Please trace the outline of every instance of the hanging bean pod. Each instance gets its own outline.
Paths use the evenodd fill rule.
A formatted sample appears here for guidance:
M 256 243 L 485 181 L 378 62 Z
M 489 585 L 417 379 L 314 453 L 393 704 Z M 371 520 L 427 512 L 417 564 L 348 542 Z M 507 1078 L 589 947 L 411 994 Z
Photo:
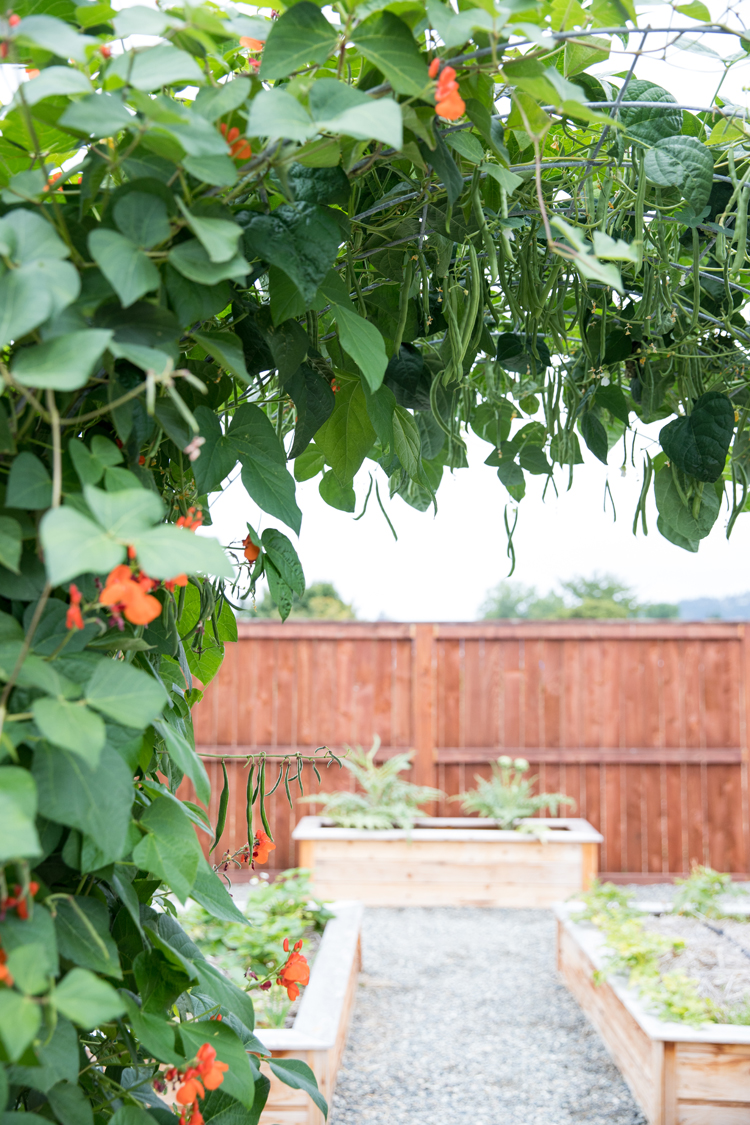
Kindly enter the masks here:
M 228 776 L 225 762 L 222 758 L 223 784 L 222 792 L 220 796 L 219 807 L 214 841 L 209 851 L 209 855 L 215 850 L 224 831 L 226 823 L 229 797 L 229 787 Z

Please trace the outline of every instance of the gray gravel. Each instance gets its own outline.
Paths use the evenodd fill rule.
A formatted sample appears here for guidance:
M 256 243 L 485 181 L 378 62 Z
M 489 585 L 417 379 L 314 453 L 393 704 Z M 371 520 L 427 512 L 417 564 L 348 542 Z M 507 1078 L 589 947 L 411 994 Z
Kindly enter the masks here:
M 554 961 L 554 918 L 550 911 L 455 908 L 367 909 L 363 933 L 363 970 L 353 1021 L 333 1102 L 330 1125 L 571 1125 L 647 1125 L 645 1120 L 599 1038 L 557 976 Z

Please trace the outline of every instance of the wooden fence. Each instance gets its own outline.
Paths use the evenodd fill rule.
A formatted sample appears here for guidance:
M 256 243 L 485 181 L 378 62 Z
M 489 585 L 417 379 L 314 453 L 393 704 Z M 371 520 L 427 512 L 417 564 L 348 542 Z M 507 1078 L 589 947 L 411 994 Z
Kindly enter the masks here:
M 377 624 L 297 622 L 240 624 L 238 644 L 228 646 L 225 664 L 196 710 L 196 741 L 208 765 L 214 790 L 211 813 L 215 816 L 221 784 L 219 758 L 226 755 L 231 791 L 227 824 L 220 850 L 244 842 L 246 769 L 243 754 L 310 751 L 317 746 L 370 745 L 374 734 L 380 735 L 383 755 L 414 749 L 413 781 L 437 786 L 450 796 L 472 786 L 474 775 L 489 776 L 489 761 L 504 753 L 529 759 L 544 791 L 562 791 L 574 798 L 578 812 L 603 833 L 600 870 L 622 881 L 656 881 L 688 872 L 693 860 L 747 878 L 750 871 L 747 720 L 750 631 L 743 624 L 573 623 Z M 295 862 L 291 831 L 294 820 L 315 807 L 299 806 L 291 814 L 281 786 L 271 799 L 271 816 L 277 842 L 276 869 Z M 351 775 L 335 767 L 323 772 L 324 788 L 349 787 Z M 459 806 L 441 800 L 437 813 L 457 813 Z M 304 770 L 307 793 L 317 786 L 310 770 Z

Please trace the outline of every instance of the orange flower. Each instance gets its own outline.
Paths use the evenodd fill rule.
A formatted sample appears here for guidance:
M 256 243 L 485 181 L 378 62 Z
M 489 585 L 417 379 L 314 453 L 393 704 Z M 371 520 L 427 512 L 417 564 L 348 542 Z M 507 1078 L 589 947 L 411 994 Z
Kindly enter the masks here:
M 13 978 L 4 961 L 0 961 L 0 982 L 4 982 L 8 987 L 12 987 L 14 982 Z M 0 957 L 4 958 L 5 954 L 0 950 Z
M 188 510 L 187 515 L 179 517 L 176 522 L 176 526 L 189 530 L 194 531 L 203 524 L 203 513 L 192 505 Z
M 441 61 L 439 57 L 435 57 L 430 64 L 428 73 L 430 78 L 433 79 L 437 76 L 440 66 Z
M 100 53 L 104 59 L 109 59 L 111 56 L 111 48 L 107 45 L 102 45 L 99 49 Z
M 13 27 L 17 26 L 21 21 L 21 17 L 14 13 L 9 16 L 8 20 L 9 26 Z
M 66 628 L 71 629 L 84 629 L 84 623 L 80 607 L 82 596 L 75 584 L 71 583 L 69 590 L 70 600 L 70 604 L 66 616 Z
M 206 1089 L 211 1090 L 217 1089 L 223 1082 L 225 1073 L 229 1068 L 227 1064 L 216 1060 L 216 1050 L 206 1042 L 197 1052 L 197 1056 L 200 1061 L 199 1068 L 200 1074 Z
M 164 586 L 170 593 L 174 592 L 175 587 L 187 587 L 188 579 L 186 574 L 181 574 L 173 579 L 164 581 Z
M 243 540 L 244 556 L 248 562 L 254 562 L 257 558 L 260 552 L 260 548 L 254 543 L 250 534 Z
M 38 68 L 26 67 L 25 72 L 29 78 L 29 79 L 33 79 L 39 76 L 40 72 Z
M 147 592 L 157 584 L 142 573 L 136 578 L 129 567 L 124 564 L 114 568 L 110 573 L 99 598 L 100 604 L 111 607 L 116 614 L 123 616 L 130 622 L 137 625 L 147 625 L 161 614 L 162 609 L 160 601 Z
M 289 999 L 294 1001 L 299 995 L 299 984 L 308 985 L 310 974 L 309 965 L 305 957 L 297 951 L 297 946 L 302 943 L 297 943 L 294 951 L 290 954 L 277 979 L 277 983 L 286 988 Z
M 465 111 L 465 104 L 459 93 L 459 86 L 455 79 L 456 73 L 453 67 L 445 66 L 439 74 L 436 91 L 436 113 L 443 118 L 454 120 L 462 116 Z M 435 77 L 432 69 L 435 59 L 431 67 L 431 76 Z
M 252 150 L 248 141 L 241 137 L 240 131 L 237 127 L 233 127 L 227 132 L 228 127 L 225 123 L 221 123 L 220 129 L 230 147 L 231 156 L 235 159 L 242 160 L 246 160 L 250 158 L 252 154 Z
M 455 120 L 463 116 L 465 112 L 465 103 L 458 93 L 451 93 L 447 97 L 436 104 L 436 113 L 443 118 L 450 120 Z
M 205 1092 L 204 1087 L 197 1078 L 193 1077 L 185 1081 L 178 1090 L 175 1096 L 175 1100 L 181 1105 L 190 1105 L 194 1103 L 198 1097 L 205 1097 Z
M 258 829 L 256 833 L 253 848 L 253 861 L 262 864 L 267 862 L 270 852 L 276 849 L 276 845 L 263 829 Z
M 239 41 L 241 46 L 251 51 L 262 51 L 264 46 L 263 42 L 250 37 L 240 37 Z

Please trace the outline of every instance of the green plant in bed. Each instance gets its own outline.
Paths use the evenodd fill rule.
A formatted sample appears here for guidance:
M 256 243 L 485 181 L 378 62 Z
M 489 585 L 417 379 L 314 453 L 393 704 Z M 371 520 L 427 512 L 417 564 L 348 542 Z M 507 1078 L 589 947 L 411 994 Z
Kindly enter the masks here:
M 476 788 L 458 795 L 454 800 L 459 800 L 466 811 L 494 820 L 502 830 L 517 827 L 520 821 L 547 807 L 552 816 L 556 816 L 560 805 L 575 805 L 573 799 L 561 793 L 544 793 L 534 794 L 532 790 L 537 776 L 528 777 L 529 763 L 523 758 L 512 759 L 507 756 L 502 756 L 491 765 L 492 776 L 489 780 L 475 774 Z
M 681 914 L 710 918 L 727 917 L 727 910 L 722 908 L 719 900 L 741 895 L 742 891 L 733 883 L 731 874 L 717 872 L 709 867 L 694 864 L 690 876 L 686 879 L 676 879 L 675 882 L 679 889 L 673 901 L 673 910 Z
M 184 928 L 206 957 L 228 974 L 231 979 L 241 987 L 247 987 L 248 974 L 253 973 L 262 978 L 286 961 L 288 954 L 282 950 L 285 938 L 291 947 L 300 939 L 308 946 L 311 934 L 322 933 L 328 920 L 334 916 L 325 904 L 313 897 L 310 886 L 310 873 L 303 869 L 291 869 L 280 874 L 273 883 L 263 881 L 253 882 L 247 902 L 243 908 L 248 924 L 218 920 L 201 906 L 193 903 L 183 916 Z M 259 1025 L 283 1027 L 291 1005 L 282 990 L 272 989 L 268 991 L 253 990 L 253 1000 Z
M 301 799 L 306 802 L 323 803 L 322 816 L 340 827 L 362 830 L 384 830 L 396 828 L 411 830 L 419 816 L 423 805 L 444 796 L 441 791 L 430 787 L 414 785 L 400 777 L 401 773 L 411 767 L 412 752 L 397 754 L 379 765 L 374 763 L 381 741 L 376 736 L 372 748 L 366 753 L 359 747 L 349 751 L 342 764 L 353 776 L 360 788 L 358 792 L 342 791 L 317 793 Z

